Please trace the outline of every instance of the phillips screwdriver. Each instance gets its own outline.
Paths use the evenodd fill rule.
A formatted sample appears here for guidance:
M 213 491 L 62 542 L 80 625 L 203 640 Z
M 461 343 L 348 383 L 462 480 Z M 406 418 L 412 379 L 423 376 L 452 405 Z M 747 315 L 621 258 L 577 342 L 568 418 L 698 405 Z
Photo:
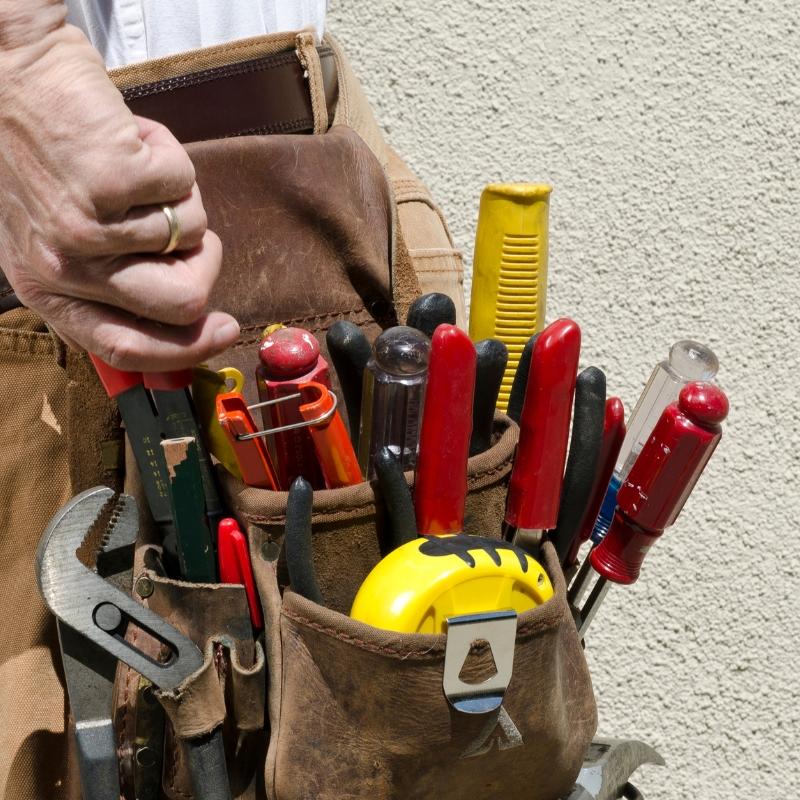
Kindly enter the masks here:
M 498 401 L 498 410 L 505 412 L 515 371 L 524 347 L 529 337 L 544 327 L 548 261 L 548 231 L 550 186 L 542 184 L 514 183 L 487 185 L 481 196 L 474 251 L 469 330 L 472 340 L 478 340 L 489 337 L 500 339 L 509 348 L 509 360 Z
M 577 563 L 580 548 L 589 539 L 613 471 L 614 465 L 625 435 L 624 407 L 620 398 L 611 396 L 606 402 L 605 407 L 601 447 L 590 496 L 577 533 L 573 539 L 566 557 L 562 563 L 565 575 L 571 573 Z
M 476 350 L 467 334 L 454 326 L 445 324 L 437 328 L 431 341 L 428 384 L 426 392 L 415 481 L 414 497 L 418 532 L 422 535 L 437 535 L 458 533 L 463 530 L 464 510 L 467 491 L 467 467 L 472 421 L 472 408 L 475 383 Z
M 456 308 L 454 302 L 449 296 L 442 293 L 429 293 L 420 297 L 412 303 L 408 312 L 406 325 L 420 331 L 431 339 L 435 330 L 440 324 L 447 324 L 456 325 Z
M 663 412 L 617 495 L 617 507 L 608 535 L 590 552 L 591 569 L 600 576 L 579 613 L 579 636 L 584 636 L 609 588 L 610 583 L 631 584 L 637 580 L 643 560 L 649 550 L 666 529 L 674 523 L 723 434 L 721 424 L 728 414 L 728 400 L 720 388 L 711 383 L 691 382 L 682 389 L 677 403 L 670 404 Z
M 530 371 L 520 423 L 520 438 L 510 480 L 503 528 L 504 538 L 513 542 L 537 559 L 543 533 L 556 526 L 569 434 L 570 419 L 577 375 L 581 336 L 579 326 L 570 319 L 560 319 L 548 326 L 540 335 L 533 350 Z
M 584 514 L 588 506 L 597 470 L 603 436 L 606 395 L 606 379 L 604 373 L 596 367 L 589 367 L 578 375 L 575 390 L 571 438 L 564 476 L 557 523 L 554 529 L 547 534 L 555 547 L 559 560 L 563 564 L 573 540 L 577 534 Z
M 692 381 L 711 381 L 715 377 L 719 367 L 717 358 L 709 348 L 695 341 L 681 339 L 671 347 L 668 359 L 659 363 L 652 373 L 628 421 L 626 434 L 603 502 L 592 533 L 592 540 L 595 545 L 600 542 L 607 531 L 613 517 L 616 506 L 616 494 L 636 460 L 639 453 L 667 405 L 676 400 L 683 386 Z
M 383 447 L 389 447 L 397 456 L 404 470 L 412 469 L 416 466 L 431 343 L 427 336 L 415 328 L 404 326 L 396 326 L 382 332 L 375 341 L 372 354 L 364 371 L 358 456 L 362 472 L 368 481 L 375 476 L 374 458 Z
M 361 413 L 362 387 L 363 372 L 372 354 L 372 348 L 366 336 L 358 326 L 346 320 L 338 320 L 326 332 L 326 342 L 329 354 L 337 375 L 346 410 L 351 442 L 357 450 Z

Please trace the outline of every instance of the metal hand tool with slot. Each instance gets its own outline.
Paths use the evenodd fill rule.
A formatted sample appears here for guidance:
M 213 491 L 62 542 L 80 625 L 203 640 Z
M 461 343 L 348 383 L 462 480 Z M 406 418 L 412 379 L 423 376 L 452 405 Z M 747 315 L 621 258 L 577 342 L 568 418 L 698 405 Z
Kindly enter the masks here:
M 41 539 L 37 555 L 37 575 L 42 598 L 58 619 L 58 627 L 70 704 L 75 721 L 77 746 L 84 800 L 103 800 L 119 796 L 119 771 L 112 717 L 112 696 L 117 660 L 127 664 L 160 689 L 175 689 L 202 666 L 204 657 L 196 645 L 155 613 L 140 605 L 127 592 L 131 579 L 134 543 L 138 532 L 138 513 L 134 499 L 122 494 L 111 508 L 114 491 L 100 486 L 80 494 L 63 507 L 51 521 Z M 217 730 L 208 736 L 186 742 L 186 751 L 196 799 L 219 800 L 230 799 L 221 731 Z M 167 655 L 162 661 L 156 661 L 124 638 L 129 626 L 134 626 L 160 643 Z M 109 521 L 92 570 L 77 557 L 87 548 L 103 517 L 110 510 Z

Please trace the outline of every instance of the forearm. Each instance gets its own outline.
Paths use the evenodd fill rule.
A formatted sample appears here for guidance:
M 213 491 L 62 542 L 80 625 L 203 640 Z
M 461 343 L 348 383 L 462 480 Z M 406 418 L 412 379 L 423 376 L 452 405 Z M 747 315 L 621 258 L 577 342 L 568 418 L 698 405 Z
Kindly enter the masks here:
M 0 0 L 0 51 L 7 51 L 28 47 L 34 47 L 43 43 L 50 35 L 65 27 L 66 9 L 63 0 Z

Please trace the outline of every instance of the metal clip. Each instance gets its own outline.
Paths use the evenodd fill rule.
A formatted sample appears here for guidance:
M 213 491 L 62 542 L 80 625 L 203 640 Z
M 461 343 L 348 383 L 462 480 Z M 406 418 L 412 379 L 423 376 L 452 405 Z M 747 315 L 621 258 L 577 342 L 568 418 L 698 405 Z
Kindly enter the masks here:
M 470 714 L 484 714 L 497 710 L 501 705 L 512 675 L 517 623 L 517 612 L 510 610 L 451 617 L 447 619 L 447 635 L 443 682 L 444 693 L 450 703 L 456 710 Z M 481 683 L 473 684 L 462 681 L 460 675 L 472 645 L 478 641 L 489 642 L 497 673 Z
M 332 407 L 315 419 L 302 421 L 272 428 L 262 429 L 249 434 L 237 435 L 237 440 L 245 441 L 296 429 L 319 425 L 330 420 L 337 411 L 338 399 L 335 393 L 329 391 L 333 401 Z M 302 394 L 299 392 L 270 400 L 247 406 L 248 410 L 253 410 L 297 399 L 302 399 Z

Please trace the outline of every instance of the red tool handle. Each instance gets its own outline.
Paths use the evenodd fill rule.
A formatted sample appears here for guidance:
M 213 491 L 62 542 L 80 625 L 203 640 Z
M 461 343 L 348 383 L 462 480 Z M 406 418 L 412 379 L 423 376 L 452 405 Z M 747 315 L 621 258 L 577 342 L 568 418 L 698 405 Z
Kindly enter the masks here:
M 191 369 L 166 372 L 150 372 L 144 373 L 119 370 L 109 365 L 97 356 L 90 353 L 90 358 L 94 365 L 97 373 L 109 397 L 116 397 L 134 386 L 143 385 L 148 389 L 168 391 L 184 389 L 192 385 L 193 373 Z
M 674 523 L 721 437 L 721 423 L 728 414 L 728 401 L 721 389 L 710 383 L 693 382 L 682 389 L 677 403 L 670 404 L 663 412 L 617 495 L 617 509 L 610 529 L 605 539 L 590 553 L 592 567 L 602 576 L 615 583 L 628 584 L 637 581 L 642 563 L 648 551 L 665 529 Z
M 143 378 L 145 387 L 152 390 L 161 391 L 175 391 L 185 389 L 191 386 L 193 378 L 193 370 L 188 369 L 166 372 L 147 372 L 143 373 Z
M 467 487 L 467 466 L 472 425 L 472 408 L 475 385 L 476 351 L 467 334 L 453 325 L 443 324 L 436 328 L 431 341 L 428 381 L 423 412 L 414 493 L 418 532 L 423 535 L 443 535 L 462 531 Z
M 89 354 L 96 371 L 105 390 L 109 397 L 114 398 L 135 386 L 143 384 L 143 377 L 141 373 L 124 371 L 112 367 L 95 355 Z
M 263 620 L 260 603 L 256 589 L 246 540 L 236 520 L 232 518 L 224 518 L 219 523 L 217 531 L 217 547 L 220 582 L 227 584 L 240 584 L 244 586 L 249 608 L 252 626 L 256 630 L 261 630 L 263 626 Z
M 534 347 L 520 422 L 520 438 L 509 486 L 505 522 L 514 528 L 545 530 L 553 529 L 557 522 L 560 498 L 580 351 L 581 335 L 579 326 L 570 319 L 560 319 L 545 328 L 539 336 Z
M 565 562 L 565 567 L 575 565 L 580 548 L 590 537 L 613 473 L 614 467 L 626 433 L 623 403 L 619 397 L 611 397 L 606 401 L 603 434 L 601 448 L 595 480 L 589 502 L 577 536 L 573 541 Z
M 347 430 L 337 409 L 328 419 L 318 424 L 309 425 L 309 430 L 318 458 L 326 485 L 329 489 L 358 484 L 364 480 Z M 305 421 L 312 422 L 329 413 L 334 406 L 334 398 L 327 386 L 312 381 L 298 385 L 303 398 L 298 410 Z

